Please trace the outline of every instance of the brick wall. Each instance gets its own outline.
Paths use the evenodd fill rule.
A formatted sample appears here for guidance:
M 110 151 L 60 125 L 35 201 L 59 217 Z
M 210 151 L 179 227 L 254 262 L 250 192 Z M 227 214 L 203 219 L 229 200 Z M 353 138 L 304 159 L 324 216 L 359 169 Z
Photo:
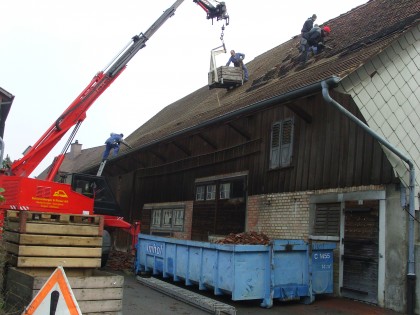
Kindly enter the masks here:
M 314 191 L 283 193 L 263 195 L 248 196 L 247 219 L 246 230 L 251 231 L 264 232 L 269 238 L 276 239 L 307 239 L 310 231 L 310 195 L 333 193 L 346 193 L 351 192 L 383 189 L 382 186 L 369 185 L 371 186 L 366 186 L 335 189 L 330 189 Z
M 309 226 L 309 198 L 310 192 L 296 192 L 292 193 L 286 193 L 252 196 L 248 196 L 247 231 L 251 231 L 264 232 L 269 238 L 298 239 L 303 239 L 307 238 Z
M 174 232 L 174 237 L 178 239 L 190 240 L 191 238 L 192 219 L 193 201 L 187 201 L 183 203 L 185 207 L 184 218 L 184 231 L 182 232 Z

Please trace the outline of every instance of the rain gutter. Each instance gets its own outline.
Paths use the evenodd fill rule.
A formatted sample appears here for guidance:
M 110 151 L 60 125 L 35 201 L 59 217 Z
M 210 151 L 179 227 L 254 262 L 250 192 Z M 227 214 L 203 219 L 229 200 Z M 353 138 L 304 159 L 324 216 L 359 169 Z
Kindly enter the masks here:
M 414 314 L 415 300 L 416 275 L 415 272 L 415 258 L 414 235 L 414 221 L 415 215 L 414 200 L 415 180 L 415 169 L 414 164 L 410 158 L 374 131 L 367 125 L 352 114 L 340 104 L 331 98 L 329 94 L 330 83 L 326 81 L 321 82 L 322 88 L 322 94 L 325 101 L 338 109 L 342 113 L 349 118 L 375 139 L 408 164 L 409 168 L 409 219 L 408 242 L 408 251 L 407 294 L 407 313 L 410 315 Z

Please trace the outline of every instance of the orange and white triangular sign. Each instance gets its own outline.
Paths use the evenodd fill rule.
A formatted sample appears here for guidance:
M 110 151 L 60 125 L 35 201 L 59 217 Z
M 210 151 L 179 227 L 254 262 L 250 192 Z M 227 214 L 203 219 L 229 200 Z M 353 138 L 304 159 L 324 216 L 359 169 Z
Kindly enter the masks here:
M 64 271 L 63 267 L 59 266 L 52 274 L 44 285 L 21 315 L 43 315 L 47 314 L 56 315 L 82 315 L 80 309 L 74 296 Z

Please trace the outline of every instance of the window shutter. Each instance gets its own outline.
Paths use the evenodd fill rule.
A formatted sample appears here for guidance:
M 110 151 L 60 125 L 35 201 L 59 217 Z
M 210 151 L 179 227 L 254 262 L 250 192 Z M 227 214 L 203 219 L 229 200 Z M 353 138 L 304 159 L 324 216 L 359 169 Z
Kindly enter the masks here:
M 280 149 L 281 156 L 280 165 L 282 167 L 289 166 L 291 162 L 293 142 L 293 123 L 292 119 L 288 119 L 283 121 L 281 128 Z
M 280 129 L 281 123 L 276 123 L 272 125 L 271 135 L 270 162 L 270 169 L 277 168 L 279 167 L 280 159 Z
M 316 207 L 315 221 L 314 230 L 314 235 L 321 236 L 340 236 L 340 204 L 333 203 L 335 204 L 317 204 Z

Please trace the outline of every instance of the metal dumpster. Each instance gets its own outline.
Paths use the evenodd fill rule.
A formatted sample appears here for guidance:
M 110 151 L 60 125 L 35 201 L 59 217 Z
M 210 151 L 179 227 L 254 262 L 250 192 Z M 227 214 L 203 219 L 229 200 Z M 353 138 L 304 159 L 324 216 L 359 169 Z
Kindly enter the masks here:
M 230 294 L 233 301 L 262 299 L 261 307 L 272 307 L 273 299 L 285 300 L 300 299 L 305 303 L 313 302 L 316 294 L 333 293 L 333 255 L 334 243 L 317 243 L 309 244 L 302 240 L 274 240 L 268 245 L 241 245 L 219 244 L 184 240 L 139 234 L 135 264 L 135 269 L 138 274 L 147 272 L 167 278 L 171 277 L 175 281 L 184 281 L 186 285 L 198 285 L 200 290 L 214 290 L 215 295 Z

